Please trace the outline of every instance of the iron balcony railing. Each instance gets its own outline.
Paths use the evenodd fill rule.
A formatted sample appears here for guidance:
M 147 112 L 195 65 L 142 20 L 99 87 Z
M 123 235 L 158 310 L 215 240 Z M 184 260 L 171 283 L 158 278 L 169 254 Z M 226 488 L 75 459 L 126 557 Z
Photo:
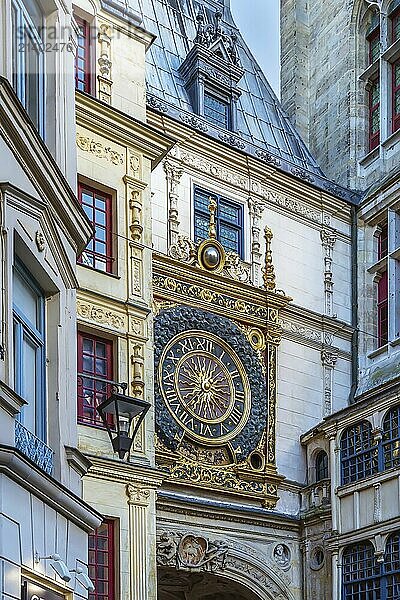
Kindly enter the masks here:
M 54 454 L 53 450 L 31 432 L 22 425 L 19 421 L 15 421 L 15 447 L 19 450 L 47 474 L 51 475 L 53 468 L 53 460 Z

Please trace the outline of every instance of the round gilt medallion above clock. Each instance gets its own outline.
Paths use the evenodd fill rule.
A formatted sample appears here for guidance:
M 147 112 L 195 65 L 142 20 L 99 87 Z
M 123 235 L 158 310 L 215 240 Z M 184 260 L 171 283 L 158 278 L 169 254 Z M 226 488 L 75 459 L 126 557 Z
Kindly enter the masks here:
M 185 450 L 192 445 L 202 449 L 203 454 L 207 454 L 207 448 L 218 448 L 220 455 L 235 456 L 235 461 L 244 460 L 257 447 L 266 425 L 267 405 L 266 384 L 259 357 L 237 325 L 228 319 L 199 309 L 181 306 L 161 311 L 155 321 L 155 375 L 156 423 L 157 433 L 165 447 L 173 451 Z

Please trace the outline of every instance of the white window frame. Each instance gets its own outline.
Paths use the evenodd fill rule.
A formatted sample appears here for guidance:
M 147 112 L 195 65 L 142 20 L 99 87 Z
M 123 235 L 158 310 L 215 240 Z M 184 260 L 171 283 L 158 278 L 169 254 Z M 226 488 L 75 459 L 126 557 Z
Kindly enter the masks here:
M 41 136 L 45 138 L 45 61 L 44 42 L 37 27 L 31 17 L 25 3 L 21 0 L 11 0 L 11 9 L 16 11 L 16 31 L 12 30 L 12 43 L 13 53 L 16 53 L 16 58 L 13 54 L 12 64 L 16 66 L 17 72 L 12 74 L 15 90 L 21 102 L 29 114 L 27 103 L 27 83 L 26 79 L 27 69 L 27 53 L 30 50 L 26 48 L 26 35 L 29 39 L 29 43 L 38 49 L 38 122 L 35 123 Z M 44 32 L 44 25 L 45 21 L 43 12 L 39 4 L 34 0 L 28 0 L 36 3 L 43 17 L 40 26 Z

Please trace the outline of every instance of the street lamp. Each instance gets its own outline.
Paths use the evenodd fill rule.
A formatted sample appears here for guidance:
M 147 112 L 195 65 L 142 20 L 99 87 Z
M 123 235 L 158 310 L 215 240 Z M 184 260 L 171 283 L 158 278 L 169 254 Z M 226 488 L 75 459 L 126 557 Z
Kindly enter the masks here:
M 136 434 L 150 406 L 148 402 L 142 399 L 130 397 L 122 393 L 116 391 L 96 408 L 109 435 L 114 451 L 118 454 L 120 459 L 123 459 L 130 450 Z M 125 391 L 127 384 L 119 384 L 114 387 L 120 387 Z M 112 425 L 110 418 L 112 416 Z

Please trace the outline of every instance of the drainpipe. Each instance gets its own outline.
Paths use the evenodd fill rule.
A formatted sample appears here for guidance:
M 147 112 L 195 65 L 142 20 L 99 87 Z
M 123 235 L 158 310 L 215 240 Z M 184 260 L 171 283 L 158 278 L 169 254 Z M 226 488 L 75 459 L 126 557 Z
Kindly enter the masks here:
M 352 290 L 351 294 L 352 308 L 352 326 L 354 329 L 352 336 L 351 380 L 351 388 L 349 396 L 349 404 L 353 404 L 358 384 L 358 366 L 359 341 L 358 318 L 358 238 L 357 215 L 357 207 L 352 205 L 351 210 L 351 280 Z

